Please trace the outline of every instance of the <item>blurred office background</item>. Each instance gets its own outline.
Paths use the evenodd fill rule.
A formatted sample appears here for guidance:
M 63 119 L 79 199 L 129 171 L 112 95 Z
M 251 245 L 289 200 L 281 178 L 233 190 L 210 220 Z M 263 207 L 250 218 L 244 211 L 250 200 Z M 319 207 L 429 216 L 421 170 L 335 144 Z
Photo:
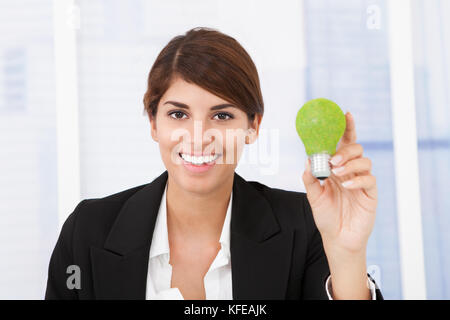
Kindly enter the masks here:
M 450 299 L 450 233 L 445 229 L 450 227 L 450 0 L 291 0 L 287 1 L 225 0 L 210 1 L 152 0 L 0 0 L 0 299 L 40 299 L 44 297 L 49 259 L 63 222 L 81 199 L 101 197 L 151 181 L 165 169 L 160 158 L 158 146 L 151 138 L 148 120 L 144 115 L 142 101 L 148 73 L 158 53 L 175 36 L 197 26 L 214 27 L 238 40 L 251 55 L 259 71 L 265 105 L 265 110 L 259 142 L 248 147 L 236 171 L 245 178 L 288 190 L 304 191 L 302 176 L 306 154 L 295 130 L 294 121 L 298 109 L 309 99 L 320 97 L 332 99 L 355 117 L 359 143 L 363 145 L 366 156 L 372 159 L 379 192 L 379 203 L 376 224 L 369 242 L 367 257 L 368 270 L 377 280 L 386 299 Z M 246 161 L 251 153 L 258 154 L 258 162 Z

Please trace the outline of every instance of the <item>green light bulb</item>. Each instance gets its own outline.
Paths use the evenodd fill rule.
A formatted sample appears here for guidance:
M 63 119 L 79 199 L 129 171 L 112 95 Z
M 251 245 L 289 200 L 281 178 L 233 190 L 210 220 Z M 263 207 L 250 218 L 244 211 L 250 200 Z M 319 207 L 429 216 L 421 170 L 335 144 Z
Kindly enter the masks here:
M 317 178 L 323 180 L 331 175 L 329 160 L 336 152 L 337 144 L 345 131 L 346 125 L 345 115 L 337 104 L 327 99 L 321 98 L 311 100 L 304 104 L 297 114 L 296 121 L 296 130 L 304 145 L 307 154 L 311 160 L 311 170 L 313 175 Z

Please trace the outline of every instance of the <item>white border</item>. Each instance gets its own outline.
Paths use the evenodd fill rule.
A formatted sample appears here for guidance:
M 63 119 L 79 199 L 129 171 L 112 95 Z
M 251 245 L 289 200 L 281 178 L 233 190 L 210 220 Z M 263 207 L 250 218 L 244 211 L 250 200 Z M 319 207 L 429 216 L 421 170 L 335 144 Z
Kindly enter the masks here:
M 72 20 L 77 17 L 70 16 L 74 14 L 73 10 L 77 8 L 73 0 L 53 0 L 54 53 L 55 57 L 56 110 L 57 118 L 57 154 L 58 198 L 58 216 L 60 228 L 68 216 L 74 209 L 80 200 L 80 167 L 79 144 L 78 107 L 76 49 L 76 26 L 72 25 Z
M 388 9 L 388 24 L 391 70 L 390 75 L 394 149 L 395 161 L 395 173 L 399 239 L 403 299 L 426 299 L 426 282 L 424 262 L 420 192 L 416 126 L 416 120 L 412 31 L 412 16 L 410 0 L 387 1 Z

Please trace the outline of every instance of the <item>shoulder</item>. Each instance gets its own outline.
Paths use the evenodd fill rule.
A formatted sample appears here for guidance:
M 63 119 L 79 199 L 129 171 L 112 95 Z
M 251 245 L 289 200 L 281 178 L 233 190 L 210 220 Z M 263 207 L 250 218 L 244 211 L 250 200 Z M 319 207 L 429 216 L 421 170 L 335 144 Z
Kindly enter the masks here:
M 106 238 L 117 216 L 129 198 L 130 198 L 137 192 L 149 184 L 145 184 L 127 189 L 99 198 L 88 198 L 79 202 L 73 211 L 66 220 L 61 231 L 61 235 L 65 237 L 70 237 L 75 242 L 81 242 L 88 241 L 92 244 L 102 244 Z

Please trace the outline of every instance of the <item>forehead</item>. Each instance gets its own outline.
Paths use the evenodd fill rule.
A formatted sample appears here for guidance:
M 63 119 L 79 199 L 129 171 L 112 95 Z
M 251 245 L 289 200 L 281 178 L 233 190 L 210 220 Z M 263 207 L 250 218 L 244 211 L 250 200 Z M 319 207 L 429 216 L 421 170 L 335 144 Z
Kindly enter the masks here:
M 208 106 L 216 104 L 225 103 L 231 103 L 223 99 L 204 89 L 196 84 L 187 82 L 177 76 L 173 81 L 168 89 L 162 97 L 161 102 L 163 103 L 168 100 L 173 100 L 184 103 L 191 106 L 198 105 L 204 105 Z

